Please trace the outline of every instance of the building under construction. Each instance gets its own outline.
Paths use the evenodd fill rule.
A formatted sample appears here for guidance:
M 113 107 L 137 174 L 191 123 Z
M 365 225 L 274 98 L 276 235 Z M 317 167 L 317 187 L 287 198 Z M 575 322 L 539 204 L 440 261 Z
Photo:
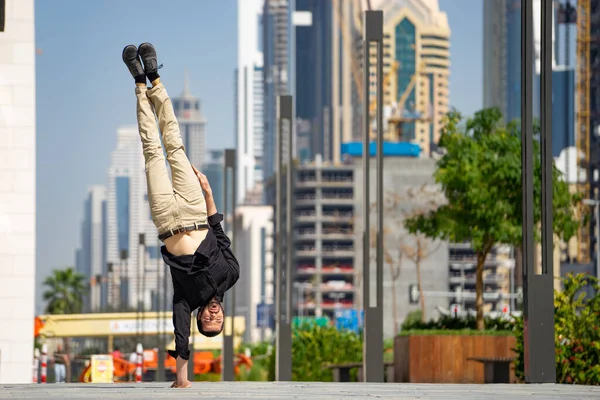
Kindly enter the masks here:
M 577 9 L 577 24 L 578 78 L 577 95 L 579 100 L 578 105 L 578 131 L 580 135 L 578 142 L 579 153 L 583 155 L 582 166 L 587 171 L 586 184 L 579 189 L 594 199 L 600 199 L 600 182 L 599 178 L 600 162 L 600 12 L 600 0 L 578 0 Z M 599 221 L 592 220 L 589 226 L 585 226 L 580 233 L 580 262 L 588 262 L 595 257 L 596 233 L 596 225 Z

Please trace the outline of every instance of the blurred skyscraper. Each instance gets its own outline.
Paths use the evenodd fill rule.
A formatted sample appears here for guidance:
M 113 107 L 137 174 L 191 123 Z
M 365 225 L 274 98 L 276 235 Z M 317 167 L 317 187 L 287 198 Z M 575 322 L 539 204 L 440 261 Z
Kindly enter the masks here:
M 484 107 L 499 107 L 503 114 L 505 121 L 519 120 L 521 116 L 521 69 L 521 0 L 489 0 L 484 3 L 484 83 Z M 575 45 L 576 33 L 575 29 L 576 15 L 573 4 L 562 1 L 554 1 L 552 36 L 552 69 L 552 130 L 553 156 L 558 159 L 558 168 L 572 180 L 576 177 L 574 160 L 566 149 L 575 146 L 575 118 L 576 114 L 575 99 L 576 90 L 575 83 Z M 533 113 L 535 119 L 540 117 L 541 32 L 541 0 L 533 0 L 534 67 L 533 72 Z
M 237 203 L 243 203 L 247 192 L 263 181 L 263 133 L 264 127 L 263 104 L 263 38 L 262 14 L 264 0 L 238 0 L 238 66 L 235 72 L 235 106 L 236 114 L 235 121 L 237 160 Z
M 520 119 L 521 81 L 521 0 L 484 0 L 483 23 L 484 36 L 483 45 L 483 91 L 484 107 L 499 107 L 506 121 Z M 534 78 L 538 76 L 540 72 L 541 42 L 541 0 L 533 0 L 534 16 Z M 562 41 L 556 39 L 557 27 L 555 18 L 559 5 L 559 1 L 554 1 L 555 9 L 553 19 L 553 50 L 552 65 L 556 66 L 556 54 Z
M 206 148 L 206 120 L 202 114 L 201 105 L 201 100 L 191 94 L 189 87 L 189 78 L 186 70 L 184 81 L 184 88 L 180 97 L 173 97 L 172 100 L 173 107 L 178 121 L 185 150 L 188 157 L 191 163 L 199 169 L 204 163 Z
M 152 288 L 156 287 L 156 258 L 160 256 L 158 234 L 151 218 L 148 200 L 144 161 L 137 127 L 123 127 L 118 129 L 117 148 L 111 153 L 111 162 L 108 173 L 107 196 L 107 262 L 113 264 L 113 270 L 117 275 L 126 277 L 125 282 L 121 289 L 120 295 L 126 297 L 125 303 L 130 307 L 136 307 L 138 299 L 138 238 L 140 233 L 145 233 L 146 253 L 145 271 L 140 272 L 145 278 L 145 288 Z M 120 297 L 114 292 L 115 286 L 108 284 L 108 298 L 113 301 L 112 307 L 119 307 L 113 302 Z M 151 305 L 149 289 L 143 295 L 146 306 Z
M 213 196 L 218 211 L 222 213 L 223 209 L 224 181 L 224 154 L 223 150 L 211 150 L 209 153 L 209 158 L 201 170 L 206 176 L 210 183 L 213 192 Z
M 264 0 L 262 24 L 263 28 L 263 87 L 264 133 L 263 173 L 264 179 L 268 179 L 274 174 L 276 165 L 275 152 L 277 128 L 277 118 L 276 111 L 277 99 L 279 95 L 291 94 L 291 89 L 289 81 L 290 73 L 290 50 L 289 46 L 292 30 L 290 26 L 291 20 L 291 11 L 288 0 Z
M 107 221 L 106 216 L 106 186 L 96 185 L 90 188 L 86 199 L 84 203 L 84 213 L 83 220 L 81 224 L 81 239 L 80 247 L 76 253 L 76 270 L 85 277 L 85 282 L 90 285 L 90 289 L 84 305 L 84 312 L 98 311 L 102 308 L 107 306 L 107 286 L 103 279 L 106 274 L 107 265 L 106 258 Z

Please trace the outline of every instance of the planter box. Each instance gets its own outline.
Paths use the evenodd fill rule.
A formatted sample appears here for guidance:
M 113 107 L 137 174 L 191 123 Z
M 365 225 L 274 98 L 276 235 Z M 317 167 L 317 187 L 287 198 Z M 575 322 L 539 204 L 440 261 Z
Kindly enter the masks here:
M 394 366 L 395 382 L 426 383 L 484 383 L 484 375 L 483 364 L 475 361 L 468 361 L 467 358 L 474 357 L 514 357 L 513 349 L 516 345 L 515 336 L 469 335 L 456 335 L 419 335 L 399 336 L 395 338 L 394 347 Z M 514 372 L 511 368 L 511 382 L 515 382 Z

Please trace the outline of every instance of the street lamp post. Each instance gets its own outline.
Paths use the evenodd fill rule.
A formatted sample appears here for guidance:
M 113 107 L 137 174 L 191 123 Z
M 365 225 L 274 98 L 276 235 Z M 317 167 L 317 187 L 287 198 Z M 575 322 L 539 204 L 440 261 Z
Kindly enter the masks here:
M 119 297 L 120 311 L 123 312 L 128 308 L 129 285 L 128 270 L 127 266 L 128 262 L 128 253 L 127 249 L 120 249 L 120 258 L 121 264 L 119 270 L 120 277 L 119 282 Z
M 157 370 L 156 381 L 160 382 L 165 380 L 165 370 L 164 366 L 165 360 L 165 345 L 163 331 L 164 324 L 163 323 L 163 316 L 161 304 L 161 271 L 163 266 L 163 262 L 160 251 L 161 245 L 160 239 L 157 243 L 157 252 L 156 256 L 157 258 L 156 293 L 155 298 L 156 296 L 157 327 L 158 325 L 157 333 L 158 365 Z M 166 281 L 166 276 L 163 277 Z
M 236 149 L 225 149 L 224 172 L 224 181 L 223 212 L 225 220 L 226 229 L 229 233 L 232 245 L 232 250 L 234 250 L 236 225 L 235 216 L 235 211 L 237 198 L 236 189 L 237 184 L 236 173 Z M 235 335 L 234 328 L 234 322 L 236 310 L 236 306 L 235 285 L 226 294 L 227 298 L 225 305 L 227 310 L 226 314 L 226 324 L 223 331 L 222 376 L 222 381 L 235 381 L 234 366 L 234 339 Z M 229 189 L 229 183 L 228 174 L 231 169 L 231 192 Z M 231 217 L 231 230 L 229 230 L 228 217 Z M 231 212 L 228 205 L 231 200 Z M 231 193 L 231 199 L 228 197 Z
M 138 241 L 137 280 L 137 306 L 136 325 L 136 329 L 138 336 L 138 343 L 141 343 L 143 340 L 143 309 L 144 305 L 143 300 L 144 293 L 143 292 L 144 289 L 143 284 L 143 277 L 145 274 L 145 233 L 139 233 Z
M 533 132 L 532 96 L 533 92 L 533 26 L 534 18 L 532 1 L 521 1 L 521 82 L 522 182 L 522 217 L 523 309 L 524 337 L 524 363 L 525 381 L 529 383 L 554 383 L 556 379 L 554 324 L 553 255 L 553 219 L 552 196 L 553 163 L 551 138 L 552 132 L 552 0 L 541 0 L 541 110 L 540 114 L 541 128 L 541 171 L 542 274 L 536 274 L 534 263 L 534 233 Z
M 596 270 L 596 277 L 600 280 L 600 242 L 599 244 L 600 238 L 600 200 L 596 199 L 584 199 L 583 202 L 586 205 L 594 207 L 595 218 L 596 242 L 596 258 L 595 262 Z
M 363 197 L 363 299 L 364 321 L 363 373 L 365 382 L 384 382 L 383 345 L 383 229 L 383 80 L 383 11 L 366 11 L 364 15 L 363 48 L 363 81 L 365 97 L 363 105 L 363 132 L 364 136 L 363 157 Z M 376 71 L 377 79 L 377 112 L 376 116 L 377 132 L 376 160 L 377 168 L 376 192 L 377 208 L 376 265 L 376 283 L 373 297 L 372 297 L 370 258 L 370 131 L 369 115 L 370 111 L 370 43 L 377 43 Z
M 278 130 L 276 140 L 276 163 L 277 167 L 276 178 L 276 251 L 275 266 L 276 322 L 276 358 L 275 381 L 291 381 L 292 377 L 291 346 L 292 348 L 291 329 L 291 266 L 293 245 L 291 231 L 291 220 L 292 172 L 293 164 L 292 160 L 293 132 L 293 106 L 292 96 L 286 95 L 278 96 L 277 109 Z M 288 234 L 286 238 L 286 265 L 284 270 L 283 261 L 283 213 L 282 190 L 282 174 L 283 124 L 285 119 L 288 123 L 288 150 L 286 204 L 291 209 L 287 210 L 286 227 Z M 285 286 L 281 278 L 285 276 Z

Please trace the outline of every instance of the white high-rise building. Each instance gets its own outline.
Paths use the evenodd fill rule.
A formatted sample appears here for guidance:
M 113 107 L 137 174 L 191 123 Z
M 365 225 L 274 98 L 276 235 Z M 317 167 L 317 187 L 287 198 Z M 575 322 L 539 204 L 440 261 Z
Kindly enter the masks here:
M 235 91 L 236 119 L 237 179 L 238 185 L 236 202 L 241 204 L 244 200 L 247 192 L 263 180 L 262 160 L 263 156 L 263 64 L 262 41 L 262 17 L 264 0 L 238 0 L 238 66 L 235 73 L 236 87 Z
M 0 147 L 0 241 L 0 383 L 32 383 L 33 339 L 36 237 L 35 233 L 36 205 L 35 199 L 36 121 L 34 0 L 6 0 L 6 4 L 0 10 L 3 14 L 0 18 L 0 48 Z
M 106 273 L 106 187 L 101 185 L 94 185 L 89 189 L 88 196 L 84 203 L 84 215 L 81 227 L 81 245 L 76 254 L 76 265 L 77 271 L 85 276 L 86 282 L 90 284 L 89 298 L 86 299 L 85 306 L 85 312 L 97 311 L 106 306 L 106 285 L 101 284 L 102 278 Z
M 183 91 L 180 97 L 173 97 L 172 100 L 173 107 L 179 126 L 182 139 L 187 156 L 191 163 L 198 168 L 201 168 L 205 161 L 206 151 L 206 120 L 202 113 L 201 106 L 201 101 L 198 97 L 193 96 L 189 88 L 189 80 L 187 70 L 184 79 L 184 86 Z
M 245 316 L 246 326 L 244 341 L 253 342 L 268 339 L 271 335 L 271 328 L 267 327 L 262 328 L 258 319 L 258 306 L 262 303 L 274 308 L 273 261 L 273 225 L 272 221 L 273 208 L 269 206 L 243 205 L 236 208 L 237 227 L 233 245 L 236 256 L 240 263 L 241 275 L 235 287 L 236 293 L 236 316 Z
M 156 258 L 160 256 L 158 238 L 158 234 L 151 218 L 148 200 L 144 160 L 142 149 L 137 127 L 123 127 L 118 129 L 117 147 L 112 153 L 108 175 L 107 198 L 107 261 L 113 265 L 113 271 L 119 276 L 126 276 L 128 280 L 127 290 L 119 293 L 127 298 L 126 304 L 130 307 L 137 308 L 138 299 L 143 299 L 147 308 L 151 303 L 151 288 L 156 288 L 156 277 L 157 265 Z M 145 233 L 146 255 L 144 262 L 144 270 L 140 271 L 138 263 L 139 233 Z M 116 308 L 120 304 L 114 304 L 119 298 L 115 284 L 109 283 L 108 288 L 109 303 Z M 143 297 L 139 296 L 141 289 L 144 293 Z

